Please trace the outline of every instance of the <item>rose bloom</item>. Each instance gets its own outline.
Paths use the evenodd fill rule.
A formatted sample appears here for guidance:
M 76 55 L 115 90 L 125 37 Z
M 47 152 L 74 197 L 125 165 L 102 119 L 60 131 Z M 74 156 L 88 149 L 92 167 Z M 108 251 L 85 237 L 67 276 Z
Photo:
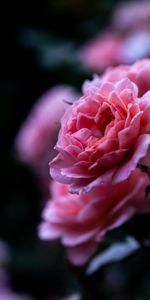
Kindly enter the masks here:
M 97 72 L 103 71 L 106 67 L 119 64 L 121 61 L 122 39 L 115 33 L 107 32 L 96 37 L 92 40 L 86 43 L 86 44 L 80 51 L 80 57 L 82 62 L 85 66 L 88 69 L 94 71 L 99 71 Z
M 135 1 L 120 3 L 114 11 L 113 22 L 113 26 L 114 24 L 116 28 L 122 30 L 130 30 L 145 29 L 147 28 L 148 29 L 150 25 L 150 2 L 148 1 L 143 0 L 141 1 Z
M 38 177 L 39 181 L 39 184 L 45 192 L 48 190 L 49 180 L 48 162 L 56 155 L 53 148 L 57 140 L 57 135 L 60 128 L 60 120 L 69 104 L 69 102 L 71 103 L 78 97 L 76 92 L 72 87 L 65 85 L 60 85 L 53 88 L 47 91 L 35 104 L 26 120 L 23 124 L 16 138 L 15 143 L 15 147 L 20 160 L 29 165 L 30 165 Z
M 84 93 L 82 97 L 67 110 L 62 119 L 61 128 L 56 148 L 60 152 L 50 164 L 52 177 L 57 181 L 63 183 L 70 184 L 70 190 L 74 193 L 83 188 L 87 191 L 100 184 L 111 180 L 116 183 L 126 180 L 139 164 L 143 163 L 142 159 L 149 165 L 150 125 L 150 91 L 144 94 L 150 84 L 149 77 L 146 76 L 150 72 L 150 61 L 139 62 L 131 67 L 127 66 L 115 68 L 105 73 L 103 77 L 96 77 L 91 83 L 86 82 L 83 89 Z M 144 95 L 139 98 L 139 93 Z
M 147 212 L 150 208 L 150 195 L 145 199 L 145 189 L 149 183 L 148 175 L 136 169 L 128 179 L 121 183 L 118 183 L 115 187 L 112 183 L 96 187 L 88 193 L 80 192 L 79 195 L 75 194 L 70 194 L 68 191 L 68 185 L 61 184 L 53 181 L 51 186 L 52 198 L 47 204 L 44 210 L 43 215 L 44 222 L 39 226 L 39 234 L 42 239 L 49 240 L 60 238 L 63 245 L 67 247 L 68 258 L 72 263 L 77 265 L 84 264 L 96 249 L 97 244 L 103 240 L 106 232 L 121 225 L 136 213 L 141 212 L 139 213 Z

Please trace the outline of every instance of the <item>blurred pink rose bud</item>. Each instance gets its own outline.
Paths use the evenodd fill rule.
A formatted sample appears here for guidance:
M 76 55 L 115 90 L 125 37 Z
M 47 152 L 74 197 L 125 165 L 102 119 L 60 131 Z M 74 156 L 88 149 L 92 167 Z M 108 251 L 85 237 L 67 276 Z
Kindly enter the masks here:
M 145 199 L 145 189 L 149 183 L 148 175 L 136 169 L 128 179 L 121 183 L 118 183 L 116 186 L 111 183 L 97 187 L 88 193 L 81 192 L 79 195 L 69 193 L 67 185 L 52 182 L 52 199 L 47 204 L 44 210 L 43 215 L 44 222 L 39 226 L 39 234 L 42 239 L 49 240 L 60 238 L 63 245 L 67 247 L 67 252 L 69 260 L 76 265 L 83 265 L 94 252 L 98 243 L 102 241 L 107 231 L 122 225 L 126 221 L 137 212 L 141 213 L 150 211 L 150 195 Z
M 121 61 L 122 39 L 115 33 L 107 32 L 96 37 L 92 40 L 88 42 L 87 43 L 81 50 L 80 53 L 80 57 L 82 62 L 85 66 L 86 68 L 90 70 L 99 72 L 103 71 L 106 67 L 119 64 Z
M 37 169 L 38 168 L 42 168 L 46 166 L 50 157 L 53 156 L 53 148 L 57 139 L 57 135 L 60 127 L 60 120 L 66 109 L 69 105 L 68 102 L 72 103 L 76 98 L 77 96 L 73 88 L 68 86 L 57 86 L 51 89 L 44 94 L 38 101 L 34 106 L 27 119 L 22 126 L 16 139 L 16 148 L 19 156 L 21 160 Z
M 23 124 L 16 138 L 15 143 L 15 147 L 17 151 L 18 157 L 25 163 L 32 167 L 37 176 L 38 184 L 41 189 L 42 189 L 44 197 L 47 197 L 48 193 L 49 179 L 50 181 L 48 164 L 49 160 L 53 158 L 55 154 L 54 146 L 57 140 L 57 136 L 60 128 L 60 121 L 66 109 L 78 96 L 74 89 L 72 87 L 65 85 L 58 85 L 51 89 L 46 92 L 35 104 L 32 109 L 27 118 Z
M 84 95 L 70 107 L 63 116 L 58 141 L 55 148 L 60 152 L 50 164 L 50 169 L 52 177 L 57 181 L 63 183 L 70 184 L 70 190 L 74 193 L 78 193 L 80 189 L 88 191 L 100 184 L 113 180 L 113 183 L 118 183 L 127 179 L 137 166 L 144 159 L 150 165 L 149 161 L 150 139 L 150 103 L 149 99 L 150 95 L 150 90 L 139 99 L 138 93 L 142 91 L 146 91 L 150 84 L 149 77 L 146 75 L 150 73 L 150 60 L 139 62 L 132 66 L 118 67 L 106 72 L 102 77 L 96 77 L 91 83 L 87 82 L 84 86 Z
M 129 2 L 129 1 L 122 3 L 120 3 L 114 12 L 113 21 L 113 23 L 118 30 L 118 28 L 121 30 L 130 30 L 149 28 L 150 24 L 150 2 L 148 1 L 143 0 L 141 1 L 133 1 Z

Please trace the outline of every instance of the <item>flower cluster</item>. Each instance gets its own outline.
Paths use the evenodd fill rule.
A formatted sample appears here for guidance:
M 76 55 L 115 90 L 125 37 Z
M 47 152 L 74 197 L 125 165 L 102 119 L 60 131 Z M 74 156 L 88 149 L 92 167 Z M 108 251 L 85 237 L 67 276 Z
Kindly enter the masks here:
M 150 83 L 149 79 L 150 69 L 150 60 L 142 60 L 130 66 L 120 66 L 108 69 L 101 77 L 97 76 L 91 81 L 86 81 L 83 86 L 83 96 L 71 106 L 66 111 L 61 121 L 61 129 L 59 133 L 58 140 L 55 148 L 60 153 L 50 162 L 50 171 L 53 178 L 58 182 L 53 182 L 51 190 L 52 198 L 48 203 L 44 211 L 43 216 L 44 220 L 39 230 L 41 239 L 51 239 L 60 238 L 63 244 L 67 247 L 69 259 L 75 264 L 83 264 L 94 252 L 98 243 L 103 240 L 107 231 L 117 227 L 121 225 L 136 213 L 144 213 L 150 211 L 150 196 L 145 193 L 146 189 L 149 184 L 149 175 L 141 170 L 150 168 Z

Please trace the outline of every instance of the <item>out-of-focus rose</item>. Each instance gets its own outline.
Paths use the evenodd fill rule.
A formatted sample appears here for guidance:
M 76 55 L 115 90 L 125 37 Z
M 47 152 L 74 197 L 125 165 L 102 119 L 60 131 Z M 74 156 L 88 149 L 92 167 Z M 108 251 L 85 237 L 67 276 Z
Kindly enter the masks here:
M 48 160 L 52 154 L 53 147 L 57 139 L 57 135 L 60 127 L 60 120 L 66 109 L 70 105 L 68 105 L 67 101 L 73 102 L 77 96 L 73 88 L 68 86 L 57 86 L 51 89 L 44 94 L 38 101 L 33 108 L 24 124 L 23 125 L 16 139 L 16 148 L 18 153 L 21 160 L 31 165 L 36 168 L 45 166 L 48 162 Z
M 150 56 L 150 33 L 149 29 L 145 30 L 140 29 L 124 35 L 120 36 L 116 33 L 106 33 L 101 35 L 89 42 L 81 49 L 80 53 L 80 57 L 82 62 L 86 67 L 88 69 L 95 72 L 102 72 L 105 68 L 113 66 L 120 64 L 128 64 L 133 63 L 140 59 L 143 59 Z
M 66 109 L 69 105 L 69 101 L 71 103 L 78 97 L 76 92 L 72 87 L 65 85 L 59 85 L 61 86 L 56 86 L 45 93 L 38 101 L 34 106 L 26 120 L 22 126 L 16 138 L 15 143 L 15 147 L 17 151 L 19 158 L 25 163 L 31 166 L 34 171 L 38 177 L 39 181 L 39 185 L 46 195 L 48 193 L 49 177 L 48 164 L 49 160 L 56 156 L 53 148 L 57 140 L 57 135 L 60 128 L 60 121 Z
M 150 24 L 150 2 L 148 1 L 143 0 L 141 1 L 133 1 L 129 2 L 129 1 L 119 4 L 115 11 L 114 9 L 113 24 L 118 30 L 118 28 L 121 30 L 130 30 L 144 29 L 149 28 Z
M 84 87 L 84 95 L 67 110 L 62 120 L 62 125 L 56 148 L 59 152 L 55 159 L 50 163 L 51 167 L 51 175 L 57 181 L 63 183 L 70 184 L 70 190 L 75 193 L 84 188 L 85 192 L 98 185 L 112 180 L 115 184 L 127 179 L 133 170 L 137 167 L 138 163 L 142 163 L 143 158 L 148 160 L 149 155 L 150 135 L 150 92 L 148 92 L 140 98 L 138 96 L 138 86 L 126 77 L 120 80 L 116 81 L 117 77 L 121 77 L 122 73 L 127 74 L 130 67 L 127 66 L 107 72 L 103 78 L 96 77 L 91 83 L 86 83 Z M 140 62 L 133 67 L 130 76 L 140 84 L 142 89 L 146 86 L 138 79 L 142 77 L 142 71 L 137 75 L 136 71 L 140 66 Z
M 146 212 L 150 210 L 150 195 L 145 199 L 145 189 L 149 182 L 148 175 L 136 169 L 129 178 L 123 182 L 116 185 L 110 184 L 99 186 L 88 193 L 80 192 L 79 195 L 69 193 L 67 185 L 52 182 L 52 199 L 47 204 L 43 214 L 44 221 L 39 228 L 39 234 L 42 239 L 49 240 L 60 238 L 63 245 L 67 247 L 68 258 L 70 259 L 72 263 L 77 265 L 84 264 L 94 252 L 98 243 L 102 241 L 107 231 L 117 227 L 121 225 L 137 212 Z
M 96 37 L 90 41 L 81 49 L 80 54 L 81 60 L 84 65 L 90 70 L 99 72 L 104 70 L 106 67 L 116 65 L 120 63 L 121 61 L 122 39 L 115 33 L 108 32 Z

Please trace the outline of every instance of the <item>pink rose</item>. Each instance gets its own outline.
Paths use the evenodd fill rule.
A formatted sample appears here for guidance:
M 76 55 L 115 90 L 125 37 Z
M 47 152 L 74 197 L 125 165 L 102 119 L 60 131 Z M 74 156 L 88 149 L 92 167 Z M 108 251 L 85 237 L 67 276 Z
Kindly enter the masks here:
M 51 168 L 51 174 L 54 179 L 62 183 L 70 184 L 71 192 L 79 192 L 83 187 L 86 192 L 96 186 L 111 180 L 116 183 L 126 180 L 142 160 L 149 157 L 150 135 L 150 121 L 149 117 L 150 113 L 150 92 L 148 92 L 140 98 L 138 96 L 138 86 L 127 78 L 116 81 L 123 73 L 128 75 L 127 68 L 123 67 L 118 70 L 118 68 L 106 73 L 103 78 L 96 77 L 91 83 L 86 83 L 84 87 L 84 95 L 67 110 L 62 120 L 62 124 L 56 148 L 60 152 L 50 164 Z M 136 68 L 140 62 L 132 69 L 130 75 L 138 82 L 139 79 L 136 73 Z M 113 82 L 107 81 L 110 76 Z M 142 71 L 138 73 L 142 79 Z M 113 72 L 117 72 L 114 75 L 113 81 Z
M 118 64 L 122 61 L 121 60 L 122 40 L 121 39 L 116 33 L 106 32 L 90 41 L 81 49 L 80 54 L 81 60 L 84 65 L 90 70 L 99 72 L 104 70 L 106 67 Z
M 137 212 L 147 212 L 150 208 L 150 195 L 145 199 L 145 189 L 149 182 L 148 175 L 136 169 L 129 178 L 123 182 L 116 185 L 110 184 L 99 186 L 88 193 L 80 192 L 79 195 L 69 193 L 67 185 L 52 182 L 52 199 L 47 204 L 44 210 L 43 215 L 44 222 L 39 226 L 39 234 L 42 239 L 49 240 L 60 238 L 63 245 L 67 247 L 68 256 L 72 263 L 77 265 L 84 264 L 94 252 L 98 243 L 102 241 L 107 231 L 112 229 L 121 225 Z

